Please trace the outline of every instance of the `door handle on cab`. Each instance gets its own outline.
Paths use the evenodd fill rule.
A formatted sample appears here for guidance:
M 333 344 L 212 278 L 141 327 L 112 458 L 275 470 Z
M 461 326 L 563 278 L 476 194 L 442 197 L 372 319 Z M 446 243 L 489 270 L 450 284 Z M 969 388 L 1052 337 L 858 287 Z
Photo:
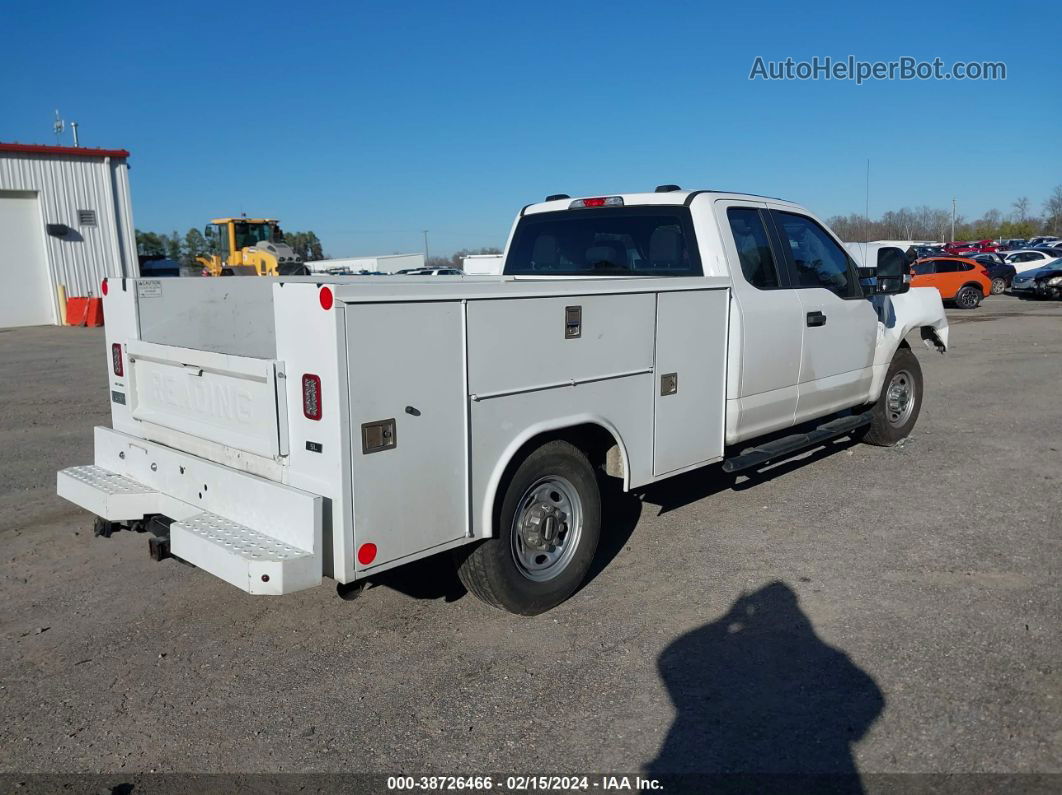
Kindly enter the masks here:
M 809 327 L 824 326 L 827 320 L 826 315 L 819 311 L 815 311 L 813 312 L 808 312 L 806 316 L 806 325 Z

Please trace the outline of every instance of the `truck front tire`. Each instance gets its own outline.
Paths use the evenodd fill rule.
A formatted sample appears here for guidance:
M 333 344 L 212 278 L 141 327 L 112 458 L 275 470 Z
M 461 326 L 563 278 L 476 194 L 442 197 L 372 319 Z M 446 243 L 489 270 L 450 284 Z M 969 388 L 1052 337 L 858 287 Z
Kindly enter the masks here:
M 601 522 L 601 499 L 595 471 L 582 451 L 566 441 L 554 440 L 541 445 L 523 458 L 504 486 L 499 507 L 495 515 L 496 535 L 469 549 L 464 547 L 456 553 L 458 574 L 466 589 L 488 604 L 520 615 L 538 615 L 565 601 L 582 584 L 597 549 Z
M 923 378 L 919 362 L 909 347 L 900 347 L 894 356 L 886 375 L 880 397 L 871 410 L 872 423 L 862 440 L 876 446 L 890 447 L 907 437 L 913 428 L 919 416 L 923 392 Z

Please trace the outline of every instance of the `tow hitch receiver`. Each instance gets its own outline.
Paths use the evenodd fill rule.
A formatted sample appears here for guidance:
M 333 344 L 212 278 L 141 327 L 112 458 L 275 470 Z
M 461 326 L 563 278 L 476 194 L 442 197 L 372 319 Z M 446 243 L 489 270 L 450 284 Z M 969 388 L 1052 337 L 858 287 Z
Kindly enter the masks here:
M 146 529 L 150 534 L 149 539 L 149 552 L 151 559 L 159 562 L 168 558 L 173 557 L 170 551 L 170 529 L 171 519 L 158 515 L 154 515 L 146 522 Z

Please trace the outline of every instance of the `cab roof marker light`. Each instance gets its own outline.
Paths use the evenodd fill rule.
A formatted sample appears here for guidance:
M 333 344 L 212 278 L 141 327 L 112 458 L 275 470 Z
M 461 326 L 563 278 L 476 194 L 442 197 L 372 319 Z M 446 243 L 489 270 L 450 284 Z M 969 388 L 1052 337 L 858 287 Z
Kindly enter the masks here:
M 624 203 L 622 196 L 613 196 L 611 197 L 601 197 L 581 199 L 576 199 L 570 203 L 569 209 L 590 208 L 612 206 L 622 206 Z

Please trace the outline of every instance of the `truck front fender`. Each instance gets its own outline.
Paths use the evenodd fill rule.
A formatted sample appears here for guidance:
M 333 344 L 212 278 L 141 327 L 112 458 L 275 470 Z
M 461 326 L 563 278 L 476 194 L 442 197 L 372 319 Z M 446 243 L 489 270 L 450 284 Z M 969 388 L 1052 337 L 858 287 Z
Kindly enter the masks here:
M 943 354 L 947 350 L 949 338 L 949 326 L 939 291 L 934 288 L 911 288 L 907 293 L 873 296 L 872 301 L 878 316 L 878 334 L 874 360 L 874 377 L 870 396 L 872 401 L 877 399 L 888 367 L 893 357 L 907 335 L 916 329 L 920 329 L 921 339 L 926 346 Z

